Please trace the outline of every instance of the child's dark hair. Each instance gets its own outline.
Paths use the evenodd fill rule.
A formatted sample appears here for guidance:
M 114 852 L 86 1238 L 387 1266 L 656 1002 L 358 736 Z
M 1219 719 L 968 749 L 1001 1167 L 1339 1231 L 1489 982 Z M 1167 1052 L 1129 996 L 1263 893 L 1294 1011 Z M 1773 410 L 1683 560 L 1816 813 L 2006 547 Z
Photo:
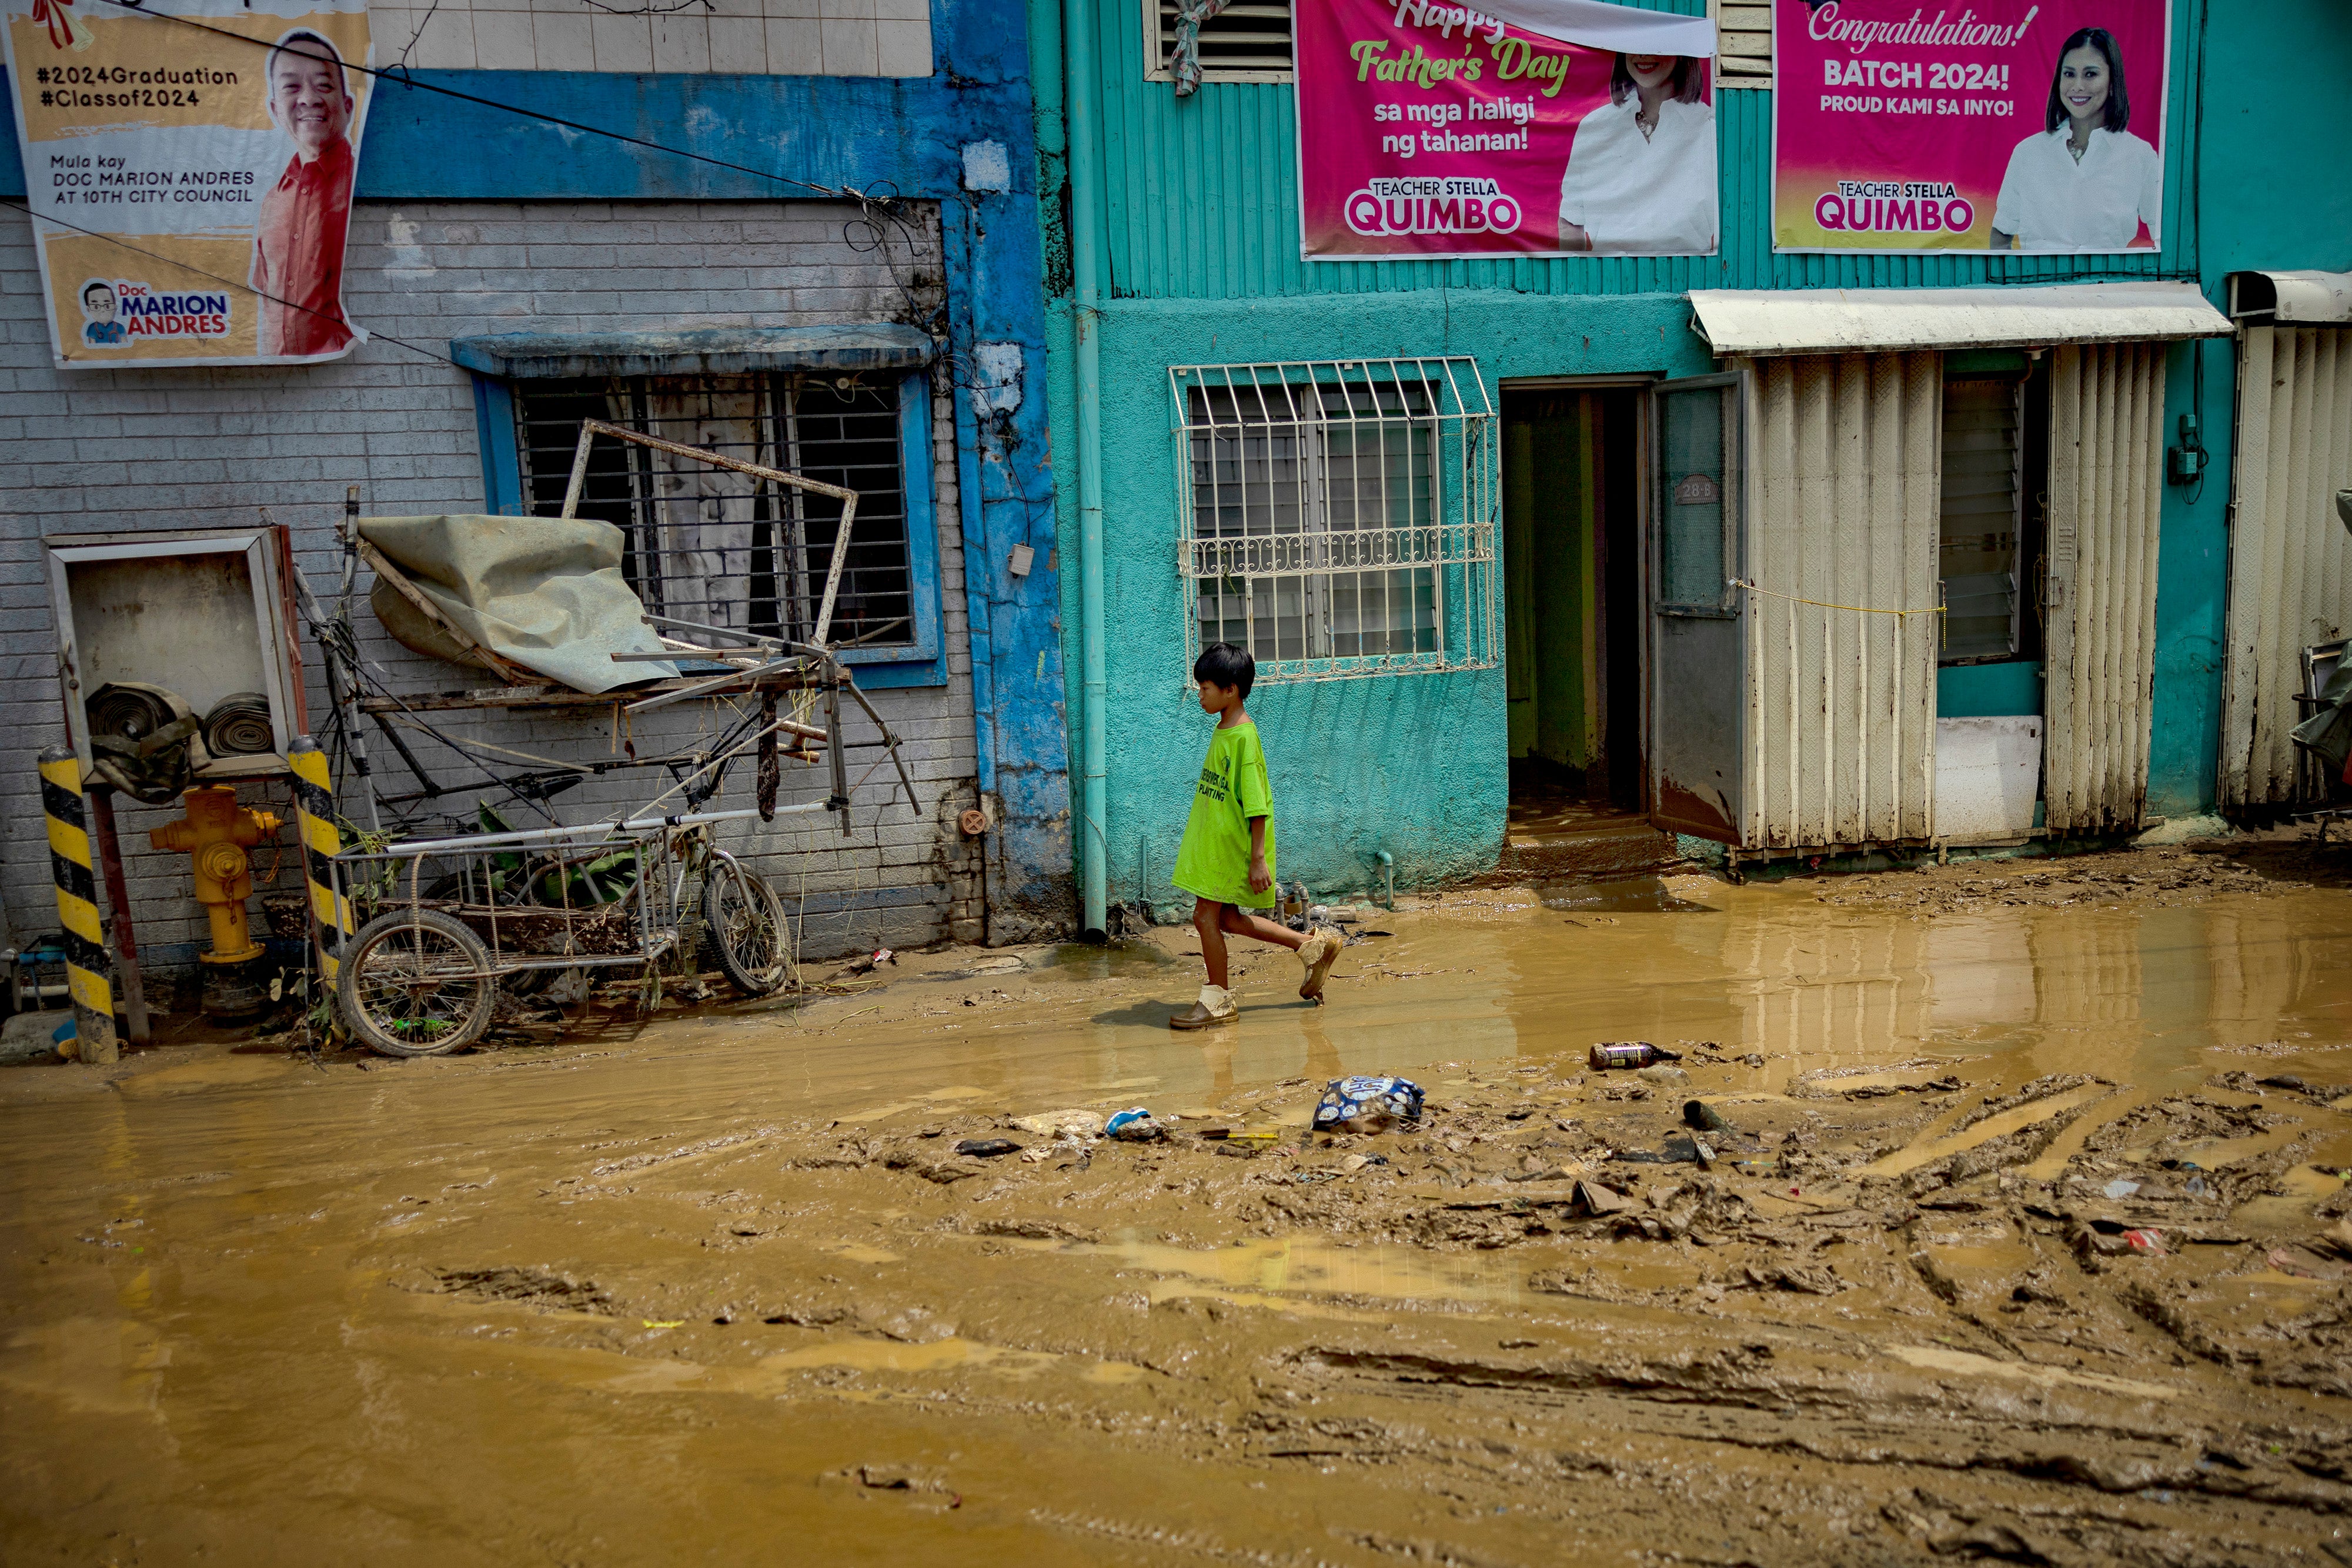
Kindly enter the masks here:
M 1207 683 L 1235 689 L 1242 699 L 1246 700 L 1254 685 L 1256 662 L 1248 650 L 1228 643 L 1218 643 L 1204 649 L 1196 660 L 1192 671 L 1195 683 Z

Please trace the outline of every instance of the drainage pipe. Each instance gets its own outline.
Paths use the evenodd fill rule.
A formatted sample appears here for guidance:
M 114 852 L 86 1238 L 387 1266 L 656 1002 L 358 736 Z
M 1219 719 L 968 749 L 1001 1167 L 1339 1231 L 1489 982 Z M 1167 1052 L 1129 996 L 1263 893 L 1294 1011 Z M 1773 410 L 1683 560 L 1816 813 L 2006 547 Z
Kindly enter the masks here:
M 1064 0 L 1065 104 L 1067 117 L 1072 262 L 1076 297 L 1072 317 L 1075 347 L 1078 480 L 1078 534 L 1082 693 L 1080 862 L 1083 936 L 1098 940 L 1107 934 L 1107 691 L 1103 559 L 1099 338 L 1100 183 L 1095 0 Z

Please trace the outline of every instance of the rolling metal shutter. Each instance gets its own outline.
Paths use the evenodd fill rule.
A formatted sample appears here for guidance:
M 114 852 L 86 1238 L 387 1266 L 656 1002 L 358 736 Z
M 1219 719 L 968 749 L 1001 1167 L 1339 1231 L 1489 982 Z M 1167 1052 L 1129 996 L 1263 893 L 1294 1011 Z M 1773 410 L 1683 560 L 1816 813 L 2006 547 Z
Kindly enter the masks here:
M 1753 499 L 1747 551 L 1749 774 L 1743 841 L 1755 847 L 1822 847 L 1927 838 L 1932 832 L 1941 392 L 1939 354 L 1807 355 L 1755 361 L 1748 467 Z
M 2299 719 L 2293 697 L 2304 685 L 2302 657 L 2305 647 L 2342 638 L 2352 619 L 2352 539 L 2335 515 L 2334 492 L 2352 484 L 2352 334 L 2338 327 L 2247 326 L 2240 359 L 2238 430 L 2220 798 L 2225 810 L 2295 803 L 2296 756 L 2288 733 Z
M 2160 344 L 2067 345 L 2053 350 L 2046 618 L 2046 740 L 2043 789 L 2046 823 L 2053 832 L 2132 830 L 2141 822 L 2148 779 L 2159 501 L 2162 485 L 2164 368 Z

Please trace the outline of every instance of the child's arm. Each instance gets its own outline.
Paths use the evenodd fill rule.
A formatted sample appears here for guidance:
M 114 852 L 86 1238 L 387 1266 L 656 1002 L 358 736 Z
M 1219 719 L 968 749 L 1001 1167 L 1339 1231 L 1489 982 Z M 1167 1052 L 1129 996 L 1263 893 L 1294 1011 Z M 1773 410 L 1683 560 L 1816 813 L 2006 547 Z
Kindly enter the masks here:
M 1248 882 L 1253 892 L 1264 892 L 1273 885 L 1273 878 L 1266 863 L 1265 847 L 1267 818 L 1260 816 L 1250 818 L 1251 855 Z

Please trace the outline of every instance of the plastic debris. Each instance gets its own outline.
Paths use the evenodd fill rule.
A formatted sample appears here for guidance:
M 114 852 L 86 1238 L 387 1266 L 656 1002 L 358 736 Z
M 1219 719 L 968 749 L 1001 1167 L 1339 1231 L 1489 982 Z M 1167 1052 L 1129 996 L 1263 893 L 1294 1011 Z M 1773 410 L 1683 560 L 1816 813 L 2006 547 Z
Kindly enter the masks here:
M 1156 1140 L 1165 1136 L 1165 1129 L 1152 1118 L 1148 1109 L 1139 1106 L 1112 1114 L 1106 1124 L 1105 1133 L 1112 1139 L 1131 1142 L 1145 1142 Z
M 1378 1133 L 1401 1123 L 1418 1123 L 1424 1104 L 1423 1090 L 1415 1082 L 1402 1078 L 1360 1075 L 1331 1081 L 1314 1112 L 1313 1127 L 1322 1132 Z
M 2164 1256 L 2168 1254 L 2159 1230 L 2143 1228 L 2125 1230 L 2123 1237 L 2133 1251 L 2148 1256 Z
M 1597 1071 L 1643 1069 L 1663 1061 L 1677 1061 L 1681 1060 L 1679 1053 L 1660 1048 L 1649 1042 L 1637 1041 L 1597 1042 L 1589 1049 L 1589 1062 Z
M 2140 1190 L 2140 1183 L 2127 1178 L 2118 1177 L 2106 1183 L 2103 1189 L 2104 1196 L 2110 1199 L 2120 1199 L 2131 1197 Z
M 1071 1108 L 1013 1118 L 1011 1124 L 1017 1129 L 1040 1136 L 1051 1137 L 1059 1136 L 1091 1137 L 1100 1135 L 1104 1130 L 1104 1117 L 1097 1112 L 1078 1108 Z
M 1695 1098 L 1685 1103 L 1682 1113 L 1685 1125 L 1702 1132 L 1727 1132 L 1735 1130 L 1730 1123 L 1717 1110 Z
M 986 1158 L 1021 1152 L 1023 1145 L 1003 1138 L 962 1140 L 954 1145 L 954 1155 Z

